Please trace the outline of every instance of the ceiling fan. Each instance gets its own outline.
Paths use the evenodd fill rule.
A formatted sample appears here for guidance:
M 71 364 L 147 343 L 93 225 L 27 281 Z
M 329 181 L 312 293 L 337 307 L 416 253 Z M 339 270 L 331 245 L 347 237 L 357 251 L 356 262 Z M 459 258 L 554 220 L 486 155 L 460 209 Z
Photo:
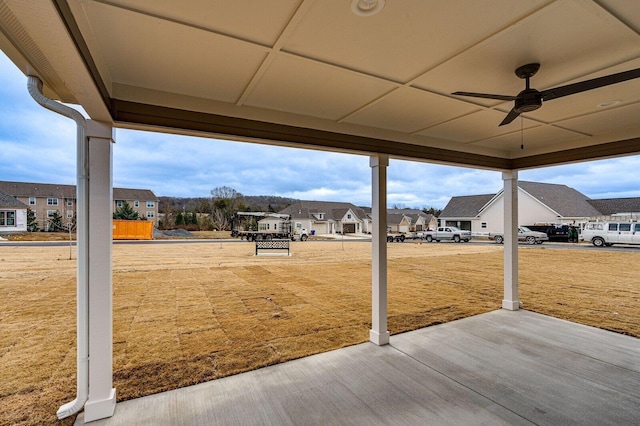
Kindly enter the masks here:
M 531 63 L 519 67 L 515 70 L 515 74 L 520 78 L 526 80 L 526 85 L 525 89 L 515 96 L 466 92 L 459 91 L 451 94 L 456 95 L 483 98 L 507 101 L 514 101 L 514 106 L 504 119 L 499 126 L 505 125 L 510 123 L 522 113 L 533 111 L 541 107 L 542 102 L 610 85 L 640 77 L 640 68 L 622 72 L 567 85 L 540 91 L 530 87 L 530 78 L 536 74 L 540 67 L 540 63 Z

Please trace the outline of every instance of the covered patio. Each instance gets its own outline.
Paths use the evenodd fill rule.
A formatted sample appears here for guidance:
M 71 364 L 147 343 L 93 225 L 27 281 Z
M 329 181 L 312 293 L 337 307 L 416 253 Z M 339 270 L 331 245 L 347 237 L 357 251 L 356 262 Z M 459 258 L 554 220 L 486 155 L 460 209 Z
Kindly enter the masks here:
M 83 420 L 93 421 L 119 414 L 112 379 L 112 267 L 111 261 L 112 151 L 117 127 L 366 155 L 370 157 L 372 192 L 372 342 L 380 347 L 388 344 L 387 307 L 386 197 L 388 160 L 401 159 L 494 170 L 503 174 L 505 231 L 502 311 L 469 336 L 464 327 L 486 317 L 456 323 L 465 342 L 431 340 L 444 326 L 396 337 L 388 349 L 364 345 L 220 381 L 244 387 L 236 391 L 251 398 L 236 404 L 258 410 L 260 419 L 299 419 L 298 409 L 317 407 L 320 416 L 338 415 L 344 398 L 325 399 L 349 390 L 348 382 L 329 382 L 310 399 L 290 380 L 259 385 L 279 387 L 272 398 L 254 400 L 242 379 L 283 373 L 325 357 L 364 357 L 372 364 L 364 370 L 383 372 L 395 365 L 402 377 L 424 376 L 423 388 L 392 375 L 377 383 L 354 382 L 352 402 L 343 407 L 357 424 L 371 416 L 406 415 L 405 404 L 421 400 L 415 410 L 425 415 L 432 406 L 444 422 L 463 423 L 481 408 L 489 423 L 520 420 L 544 423 L 544 415 L 557 416 L 550 422 L 597 422 L 589 409 L 598 405 L 613 423 L 637 417 L 637 413 L 601 399 L 558 414 L 558 393 L 551 390 L 556 371 L 572 369 L 565 343 L 581 327 L 552 319 L 533 334 L 509 334 L 512 326 L 541 320 L 519 311 L 517 228 L 518 224 L 518 170 L 640 153 L 640 10 L 632 2 L 572 0 L 470 2 L 354 0 L 219 1 L 197 0 L 182 3 L 123 0 L 52 0 L 37 2 L 2 0 L 0 4 L 0 48 L 28 77 L 30 94 L 43 106 L 77 121 L 78 215 L 78 387 L 75 399 L 58 410 L 59 419 L 84 409 Z M 615 335 L 625 343 L 617 347 L 624 370 L 617 363 L 597 364 L 607 383 L 622 382 L 623 407 L 637 406 L 637 364 L 629 366 L 638 348 L 634 339 Z M 567 392 L 595 395 L 602 385 L 569 376 Z M 441 411 L 416 394 L 443 387 L 451 395 Z M 302 402 L 288 411 L 268 408 L 282 395 L 293 392 Z M 584 345 L 601 347 L 611 357 L 607 332 Z M 460 369 L 436 362 L 439 352 L 451 344 L 458 349 L 440 353 L 441 359 L 460 363 Z M 198 415 L 213 415 L 209 408 L 226 401 L 221 398 L 197 408 Z M 511 400 L 513 386 L 521 391 L 541 380 L 525 397 Z M 495 372 L 472 384 L 487 363 L 495 365 Z M 363 400 L 380 398 L 388 410 L 372 409 Z M 581 356 L 585 372 L 592 369 L 592 352 Z M 89 119 L 60 102 L 81 105 Z M 381 392 L 392 381 L 397 390 Z M 548 376 L 531 373 L 538 369 L 548 371 Z M 186 413 L 175 413 L 178 424 Z M 338 372 L 357 368 L 346 364 Z
M 193 386 L 120 403 L 113 417 L 92 423 L 105 426 L 128 425 L 278 424 L 433 425 L 489 424 L 494 425 L 554 425 L 561 424 L 600 425 L 633 425 L 640 416 L 640 341 L 634 338 L 522 310 L 511 312 L 501 310 L 394 336 L 389 345 L 379 347 L 366 343 L 289 362 Z M 82 413 L 74 424 L 84 425 Z

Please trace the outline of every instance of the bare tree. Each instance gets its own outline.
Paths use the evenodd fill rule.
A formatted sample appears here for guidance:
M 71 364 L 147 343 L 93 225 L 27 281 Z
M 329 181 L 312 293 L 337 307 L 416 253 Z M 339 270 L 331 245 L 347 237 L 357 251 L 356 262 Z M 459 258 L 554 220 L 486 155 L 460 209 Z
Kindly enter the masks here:
M 232 222 L 235 213 L 242 197 L 242 195 L 234 189 L 226 186 L 218 187 L 211 191 L 212 199 L 212 206 L 211 215 L 214 226 L 221 230 L 227 230 Z

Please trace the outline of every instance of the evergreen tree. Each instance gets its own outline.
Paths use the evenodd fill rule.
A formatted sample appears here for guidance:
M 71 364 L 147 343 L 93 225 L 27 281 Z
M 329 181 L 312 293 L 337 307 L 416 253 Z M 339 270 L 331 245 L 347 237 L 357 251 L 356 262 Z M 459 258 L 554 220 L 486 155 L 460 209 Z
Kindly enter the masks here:
M 27 209 L 27 230 L 30 232 L 35 232 L 39 231 L 39 229 L 35 212 L 31 209 Z
M 124 200 L 122 206 L 116 209 L 113 214 L 113 219 L 128 220 L 136 220 L 140 219 L 138 212 L 134 210 L 132 206 L 125 201 Z
M 176 226 L 180 226 L 185 224 L 184 216 L 183 216 L 182 212 L 178 212 L 178 213 L 176 216 L 175 224 Z
M 428 209 L 425 207 L 424 206 L 422 210 L 424 213 L 431 214 L 436 217 L 440 217 L 439 216 L 442 211 L 441 209 L 437 209 L 433 207 L 428 208 Z
M 65 231 L 68 229 L 63 225 L 62 220 L 62 218 L 58 212 L 57 209 L 49 219 L 49 223 L 48 230 L 50 232 L 54 232 Z

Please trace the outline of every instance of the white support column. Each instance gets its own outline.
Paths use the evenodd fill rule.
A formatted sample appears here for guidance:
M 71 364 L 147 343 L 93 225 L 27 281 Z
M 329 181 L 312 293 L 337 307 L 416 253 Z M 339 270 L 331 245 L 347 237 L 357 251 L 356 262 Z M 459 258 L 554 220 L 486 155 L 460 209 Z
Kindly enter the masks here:
M 388 156 L 384 155 L 370 156 L 370 166 L 372 170 L 372 213 L 373 219 L 372 242 L 372 330 L 370 330 L 370 341 L 378 345 L 385 345 L 389 343 L 389 333 L 387 329 L 387 243 L 386 239 L 387 219 L 387 168 L 389 163 Z
M 84 421 L 88 422 L 112 416 L 115 410 L 116 394 L 112 379 L 112 249 L 112 232 L 113 227 L 112 216 L 113 205 L 112 194 L 112 158 L 113 128 L 111 124 L 88 120 L 86 130 L 89 147 L 89 215 L 88 219 L 89 239 L 88 254 L 89 320 L 89 397 L 84 408 Z
M 504 201 L 504 298 L 502 302 L 502 308 L 509 310 L 518 310 L 520 306 L 519 298 L 518 263 L 518 243 L 517 239 L 518 231 L 518 171 L 509 171 L 502 174 L 504 185 L 503 197 Z

